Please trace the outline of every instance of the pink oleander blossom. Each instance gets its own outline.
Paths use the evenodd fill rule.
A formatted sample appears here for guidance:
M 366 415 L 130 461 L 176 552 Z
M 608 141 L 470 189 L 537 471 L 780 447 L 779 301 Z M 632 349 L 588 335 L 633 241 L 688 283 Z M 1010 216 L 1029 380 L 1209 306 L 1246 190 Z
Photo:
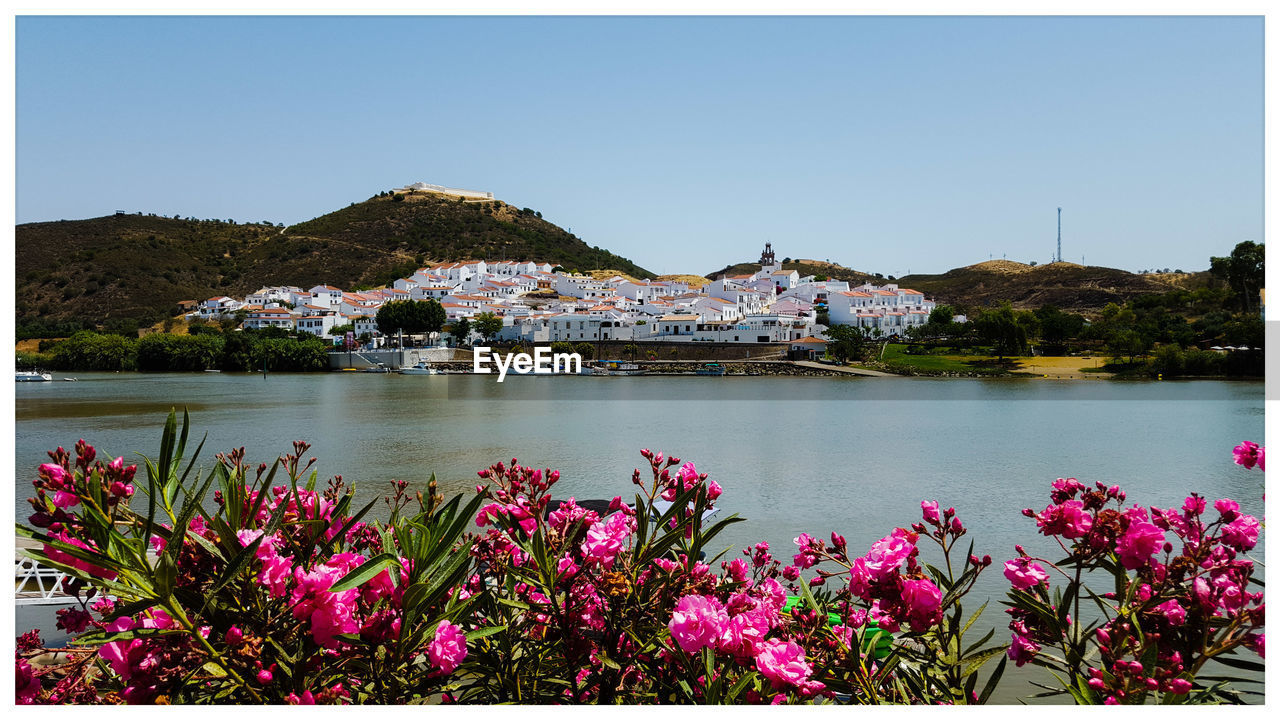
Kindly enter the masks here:
M 1171 625 L 1178 626 L 1184 625 L 1186 620 L 1186 610 L 1175 600 L 1171 599 L 1164 603 L 1156 606 L 1155 611 L 1164 616 Z
M 636 520 L 625 513 L 617 512 L 605 519 L 592 524 L 587 533 L 586 539 L 581 546 L 586 564 L 598 564 L 607 568 L 612 566 L 617 556 L 622 550 L 626 540 L 636 528 Z
M 765 612 L 757 609 L 741 613 L 730 618 L 726 623 L 718 641 L 718 649 L 740 658 L 752 658 L 771 628 L 771 623 Z
M 1012 636 L 1010 645 L 1006 652 L 1007 656 L 1014 661 L 1017 667 L 1021 667 L 1033 659 L 1040 648 L 1040 646 L 1029 637 L 1015 632 Z
M 1078 500 L 1068 500 L 1059 504 L 1048 505 L 1042 513 L 1035 516 L 1041 532 L 1047 536 L 1060 535 L 1067 539 L 1077 539 L 1086 536 L 1092 527 L 1093 519 L 1085 509 L 1082 502 Z
M 1264 451 L 1262 447 L 1255 443 L 1248 441 L 1244 441 L 1233 449 L 1234 459 L 1235 463 L 1250 469 L 1265 462 L 1262 460 Z
M 1004 574 L 1014 588 L 1020 590 L 1027 590 L 1043 583 L 1048 583 L 1049 575 L 1041 565 L 1032 562 L 1030 558 L 1021 557 L 1004 563 Z
M 584 527 L 589 527 L 600 519 L 596 512 L 577 506 L 575 498 L 571 497 L 566 501 L 561 502 L 558 508 L 549 514 L 548 521 L 551 527 L 562 533 L 566 533 L 572 527 L 580 521 Z
M 93 577 L 111 580 L 117 577 L 117 572 L 94 565 L 88 561 L 77 558 L 46 543 L 43 547 L 45 553 L 50 560 L 79 570 Z M 64 532 L 50 533 L 49 537 L 64 543 L 86 550 L 97 550 L 84 542 Z
M 903 580 L 902 585 L 902 602 L 906 610 L 908 620 L 913 630 L 922 631 L 939 623 L 942 618 L 940 589 L 928 579 L 919 579 L 915 580 Z
M 156 660 L 147 640 L 143 639 L 131 639 L 107 643 L 100 647 L 98 653 L 126 683 L 137 672 L 149 671 L 155 664 Z M 155 629 L 165 629 L 175 627 L 176 623 L 163 609 L 152 609 L 149 615 L 141 615 L 139 620 L 126 616 L 117 619 L 105 628 L 111 632 L 118 632 L 138 628 Z
M 466 642 L 466 637 L 459 627 L 452 624 L 446 620 L 442 620 L 437 627 L 436 632 L 427 649 L 428 658 L 436 669 L 444 675 L 450 675 L 464 661 L 468 653 Z
M 1134 570 L 1148 565 L 1153 555 L 1160 550 L 1165 541 L 1164 531 L 1151 523 L 1141 520 L 1136 520 L 1131 522 L 1126 531 L 1117 539 L 1116 550 L 1122 564 L 1126 569 Z
M 1222 539 L 1226 544 L 1239 551 L 1246 551 L 1253 548 L 1258 542 L 1260 527 L 1259 521 L 1254 517 L 1250 515 L 1241 514 L 1222 528 Z
M 16 704 L 23 705 L 34 704 L 42 688 L 39 678 L 35 676 L 33 668 L 26 659 L 16 658 L 16 678 L 15 682 Z
M 339 635 L 357 633 L 361 627 L 354 617 L 355 607 L 359 594 L 359 589 L 351 589 L 340 592 L 331 592 L 329 588 L 363 560 L 360 556 L 347 553 L 342 553 L 332 557 L 328 563 L 319 565 L 308 571 L 295 567 L 293 577 L 295 584 L 290 594 L 293 616 L 300 620 L 309 620 L 312 636 L 316 643 L 328 649 L 336 649 L 340 643 Z
M 679 599 L 668 626 L 672 636 L 685 653 L 695 653 L 706 647 L 714 647 L 724 632 L 729 619 L 724 609 L 718 601 L 713 598 L 696 595 L 688 595 Z
M 941 519 L 938 501 L 921 501 L 921 507 L 923 520 L 927 523 L 934 525 L 940 524 Z
M 801 646 L 793 642 L 780 640 L 775 638 L 766 642 L 755 657 L 755 663 L 758 670 L 771 681 L 775 690 L 789 685 L 799 686 L 806 682 L 812 673 L 812 667 L 806 661 L 804 650 Z

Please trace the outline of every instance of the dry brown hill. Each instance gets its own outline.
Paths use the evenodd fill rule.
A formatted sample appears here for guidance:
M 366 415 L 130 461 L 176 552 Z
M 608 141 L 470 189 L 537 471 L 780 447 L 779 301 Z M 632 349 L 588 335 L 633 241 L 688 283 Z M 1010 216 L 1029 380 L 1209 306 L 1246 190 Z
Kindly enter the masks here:
M 898 279 L 898 285 L 919 290 L 939 303 L 956 304 L 981 307 L 1009 300 L 1016 308 L 1033 308 L 1050 304 L 1093 317 L 1108 303 L 1122 304 L 1132 297 L 1191 287 L 1208 281 L 1207 273 L 1179 274 L 1137 274 L 1118 269 L 1061 262 L 1033 266 L 1008 260 L 992 260 L 934 275 L 922 274 L 909 275 Z

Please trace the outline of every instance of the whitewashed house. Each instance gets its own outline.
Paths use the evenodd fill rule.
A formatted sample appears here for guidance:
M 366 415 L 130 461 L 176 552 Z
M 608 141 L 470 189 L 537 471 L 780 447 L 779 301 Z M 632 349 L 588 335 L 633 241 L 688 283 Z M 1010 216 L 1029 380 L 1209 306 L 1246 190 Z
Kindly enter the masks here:
M 313 296 L 310 304 L 320 306 L 327 306 L 336 310 L 341 303 L 344 292 L 340 289 L 333 286 L 325 285 L 317 285 L 308 290 Z
M 292 330 L 294 326 L 293 316 L 284 308 L 274 307 L 276 308 L 263 308 L 254 310 L 249 313 L 243 323 L 244 329 L 260 329 L 268 327 L 277 327 Z

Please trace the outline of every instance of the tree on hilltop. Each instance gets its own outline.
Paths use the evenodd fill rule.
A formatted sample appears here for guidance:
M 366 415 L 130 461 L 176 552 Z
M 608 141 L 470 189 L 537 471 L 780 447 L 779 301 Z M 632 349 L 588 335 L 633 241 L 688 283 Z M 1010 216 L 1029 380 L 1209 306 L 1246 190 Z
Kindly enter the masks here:
M 1240 309 L 1252 313 L 1260 291 L 1264 284 L 1265 245 L 1249 241 L 1245 241 L 1238 244 L 1228 257 L 1210 257 L 1210 273 L 1228 283 L 1236 295 L 1236 300 Z

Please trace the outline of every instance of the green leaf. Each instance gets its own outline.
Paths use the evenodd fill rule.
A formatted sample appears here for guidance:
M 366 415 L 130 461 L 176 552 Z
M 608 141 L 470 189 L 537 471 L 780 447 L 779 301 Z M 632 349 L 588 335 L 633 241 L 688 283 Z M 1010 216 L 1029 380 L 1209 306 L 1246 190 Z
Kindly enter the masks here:
M 339 592 L 360 586 L 393 565 L 400 566 L 397 556 L 391 553 L 383 553 L 372 558 L 350 572 L 333 584 L 330 588 L 330 592 Z
M 1008 658 L 1007 656 L 1002 658 L 984 685 L 983 689 L 979 695 L 979 704 L 986 704 L 997 686 L 1004 672 Z
M 211 596 L 215 594 L 240 573 L 243 568 L 254 558 L 257 550 L 267 535 L 263 534 L 256 538 L 238 553 L 227 566 L 219 578 L 210 589 L 208 593 Z
M 475 641 L 506 630 L 507 626 L 503 625 L 501 626 L 494 626 L 466 633 L 466 638 L 468 642 Z
M 162 553 L 158 559 L 154 573 L 155 589 L 162 599 L 172 595 L 175 584 L 177 571 L 175 559 L 167 553 Z
M 203 664 L 203 669 L 211 675 L 218 678 L 222 678 L 227 676 L 227 674 L 223 668 L 214 662 L 210 661 Z
M 1213 660 L 1233 668 L 1259 672 L 1264 672 L 1265 668 L 1264 664 L 1258 662 L 1246 660 L 1242 658 L 1232 656 L 1220 655 L 1212 658 Z

